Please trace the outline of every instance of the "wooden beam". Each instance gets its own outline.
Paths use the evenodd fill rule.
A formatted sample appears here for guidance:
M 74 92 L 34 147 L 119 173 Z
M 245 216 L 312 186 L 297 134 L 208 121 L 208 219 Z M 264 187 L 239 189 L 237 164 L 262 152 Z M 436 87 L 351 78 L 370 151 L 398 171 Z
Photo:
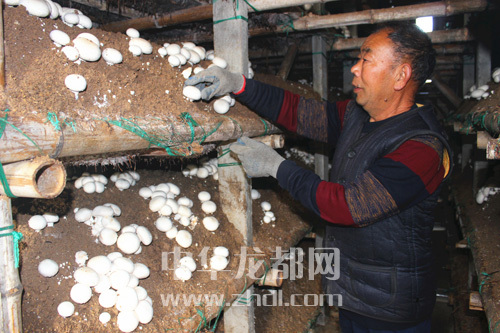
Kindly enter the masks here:
M 101 11 L 132 18 L 136 18 L 141 17 L 145 15 L 145 13 L 141 12 L 129 7 L 122 6 L 118 6 L 118 7 L 114 5 L 116 2 L 108 0 L 109 1 L 95 0 L 72 0 L 69 2 L 74 2 L 83 5 L 95 8 Z M 119 0 L 117 4 L 120 4 Z
M 279 72 L 278 71 L 277 76 L 284 80 L 287 80 L 290 71 L 293 65 L 298 51 L 298 47 L 297 43 L 292 43 L 289 47 L 281 65 Z
M 74 123 L 74 128 L 65 126 L 58 132 L 50 122 L 44 122 L 37 118 L 26 118 L 12 116 L 7 119 L 15 128 L 7 124 L 0 141 L 0 163 L 9 163 L 33 158 L 39 156 L 47 155 L 54 158 L 63 157 L 114 153 L 135 150 L 146 150 L 152 145 L 148 140 L 120 126 L 119 122 L 97 121 L 91 125 L 83 121 Z M 175 140 L 172 140 L 170 148 L 183 153 L 188 156 L 194 153 L 189 147 L 197 144 L 193 139 L 204 137 L 213 129 L 218 128 L 215 132 L 204 139 L 203 143 L 226 141 L 245 135 L 252 137 L 267 134 L 280 133 L 279 129 L 268 121 L 264 126 L 261 118 L 257 117 L 248 119 L 244 122 L 237 123 L 229 118 L 211 117 L 193 111 L 192 116 L 200 126 L 194 127 L 194 131 L 181 119 L 156 119 L 137 119 L 133 120 L 141 131 L 159 136 L 167 141 L 175 132 Z
M 101 26 L 102 29 L 107 31 L 122 32 L 129 28 L 134 28 L 140 31 L 148 29 L 161 28 L 183 23 L 188 23 L 212 19 L 213 9 L 212 5 L 204 5 L 189 8 L 159 16 L 150 16 L 138 18 L 130 20 L 115 22 Z M 280 8 L 298 6 L 307 4 L 322 3 L 335 0 L 308 1 L 304 0 L 290 0 L 283 2 L 272 0 L 255 0 L 247 3 L 249 3 L 248 12 L 258 12 Z M 95 0 L 88 0 L 88 2 L 98 3 L 101 1 Z M 80 0 L 79 3 L 86 3 L 86 0 Z M 95 5 L 96 8 L 102 7 L 102 5 Z
M 469 309 L 471 310 L 480 311 L 484 311 L 484 309 L 479 292 L 471 292 L 469 295 Z
M 408 20 L 431 15 L 435 17 L 448 16 L 468 12 L 482 11 L 487 8 L 487 0 L 459 0 L 457 1 L 441 1 L 421 4 L 380 9 L 329 15 L 310 15 L 294 20 L 293 25 L 294 30 L 301 31 L 330 28 L 346 25 L 347 26 L 365 24 L 373 24 L 392 21 Z

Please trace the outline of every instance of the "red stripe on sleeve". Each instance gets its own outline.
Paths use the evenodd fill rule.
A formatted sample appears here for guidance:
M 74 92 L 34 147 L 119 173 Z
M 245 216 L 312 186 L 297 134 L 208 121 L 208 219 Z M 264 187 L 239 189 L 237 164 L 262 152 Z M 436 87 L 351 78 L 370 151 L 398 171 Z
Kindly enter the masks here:
M 346 100 L 344 101 L 340 101 L 336 102 L 336 103 L 338 114 L 340 120 L 341 130 L 343 127 L 344 118 L 347 106 L 347 104 L 352 100 Z
M 277 123 L 282 125 L 289 130 L 296 133 L 297 127 L 297 110 L 300 98 L 300 96 L 285 90 L 284 95 L 283 102 L 278 116 Z
M 323 181 L 319 183 L 316 193 L 316 199 L 321 218 L 333 223 L 346 226 L 352 226 L 356 225 L 352 217 L 345 199 L 344 187 L 340 184 Z
M 401 163 L 407 167 L 419 177 L 425 185 L 426 190 L 430 195 L 436 190 L 443 180 L 444 174 L 444 169 L 441 162 L 440 157 L 434 149 L 423 143 L 411 140 L 408 140 L 393 152 L 385 156 L 385 157 Z

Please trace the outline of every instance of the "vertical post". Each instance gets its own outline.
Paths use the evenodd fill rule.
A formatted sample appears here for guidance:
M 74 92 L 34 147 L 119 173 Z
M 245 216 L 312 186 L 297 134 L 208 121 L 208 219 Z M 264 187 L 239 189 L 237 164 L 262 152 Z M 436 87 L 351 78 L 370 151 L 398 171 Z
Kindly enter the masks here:
M 228 153 L 229 145 L 224 145 L 219 148 L 219 190 L 222 209 L 228 219 L 243 236 L 244 240 L 246 246 L 253 246 L 253 241 L 252 214 L 251 181 L 247 177 L 241 165 L 233 165 L 238 162 Z M 239 305 L 237 299 L 232 305 L 224 310 L 224 332 L 233 333 L 255 333 L 254 311 L 253 304 Z M 246 297 L 247 294 L 253 294 L 253 285 L 240 297 Z
M 230 0 L 219 0 L 214 2 L 213 7 L 214 41 L 214 49 L 216 55 L 223 58 L 227 61 L 229 70 L 233 72 L 238 72 L 248 76 L 248 8 L 245 2 L 238 0 L 234 1 Z
M 313 88 L 321 97 L 324 101 L 328 99 L 328 66 L 326 56 L 326 44 L 324 40 L 321 36 L 312 36 L 313 68 Z M 325 144 L 317 143 L 315 149 L 315 172 L 323 180 L 328 180 L 329 170 L 328 166 L 329 162 L 327 148 Z M 315 241 L 315 248 L 322 248 L 325 234 L 325 226 L 320 219 L 319 222 L 314 224 L 316 236 Z M 317 325 L 325 325 L 326 321 L 326 307 L 323 306 L 317 320 Z
M 213 3 L 214 45 L 215 54 L 227 61 L 229 71 L 238 72 L 246 76 L 248 75 L 248 9 L 245 1 L 219 0 Z M 241 166 L 219 167 L 219 189 L 222 208 L 228 219 L 243 235 L 246 246 L 253 246 L 251 184 Z M 224 311 L 224 331 L 230 333 L 254 333 L 255 329 L 253 304 L 246 306 L 231 306 Z M 224 154 L 230 146 L 226 145 L 219 148 L 219 164 L 228 164 L 236 162 L 229 153 Z M 250 287 L 248 292 L 253 294 L 253 287 Z
M 14 239 L 12 235 L 6 235 L 13 231 L 13 227 L 11 201 L 7 196 L 0 195 L 0 234 L 5 236 L 0 237 L 0 320 L 0 331 L 5 332 L 12 332 L 17 333 L 22 331 L 21 305 L 22 287 L 19 276 L 18 270 L 15 265 Z
M 463 58 L 463 78 L 462 93 L 462 97 L 469 93 L 469 89 L 474 85 L 475 81 L 475 75 L 474 56 L 472 55 L 464 55 Z
M 489 30 L 483 29 L 482 37 L 477 41 L 476 54 L 476 84 L 479 86 L 486 84 L 491 78 L 491 57 L 490 34 Z

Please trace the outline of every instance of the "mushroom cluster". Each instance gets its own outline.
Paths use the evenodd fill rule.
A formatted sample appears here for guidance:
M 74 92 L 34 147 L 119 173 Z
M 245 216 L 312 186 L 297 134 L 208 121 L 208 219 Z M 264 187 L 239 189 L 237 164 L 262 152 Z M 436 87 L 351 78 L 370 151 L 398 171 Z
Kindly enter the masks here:
M 476 195 L 476 201 L 478 204 L 482 204 L 483 202 L 487 201 L 489 196 L 494 195 L 500 192 L 500 187 L 490 187 L 484 186 L 486 187 L 481 187 L 478 191 Z
M 114 173 L 110 178 L 111 181 L 114 182 L 116 187 L 121 191 L 129 188 L 134 185 L 140 180 L 140 176 L 137 172 L 133 171 L 126 171 L 128 172 L 118 173 Z
M 100 193 L 104 192 L 105 188 L 108 183 L 108 179 L 104 175 L 98 174 L 91 174 L 87 172 L 83 172 L 81 176 L 76 179 L 74 183 L 76 189 L 83 189 L 87 193 Z
M 150 269 L 142 263 L 135 263 L 130 259 L 125 257 L 119 252 L 113 252 L 107 255 L 99 255 L 91 258 L 86 265 L 81 265 L 75 271 L 73 275 L 76 282 L 70 292 L 70 297 L 73 302 L 79 304 L 85 304 L 90 300 L 94 292 L 99 294 L 99 304 L 105 309 L 115 307 L 119 312 L 117 318 L 118 328 L 123 332 L 130 332 L 136 329 L 140 323 L 145 324 L 149 323 L 153 317 L 152 299 L 148 295 L 146 289 L 139 285 L 139 281 L 150 276 Z M 69 317 L 74 313 L 75 305 L 69 301 L 64 301 L 58 305 L 58 313 L 64 317 Z M 104 311 L 100 316 L 101 322 L 106 323 L 111 319 L 111 315 Z
M 51 213 L 46 213 L 42 215 L 34 215 L 29 219 L 28 224 L 31 228 L 38 232 L 42 230 L 46 227 L 53 227 L 54 223 L 60 222 L 59 221 L 59 216 L 55 214 Z
M 200 160 L 201 167 L 194 164 L 189 164 L 182 170 L 182 174 L 186 177 L 197 177 L 201 179 L 204 179 L 212 175 L 215 180 L 219 179 L 218 178 L 218 162 L 217 158 L 213 158 L 208 160 Z
M 265 201 L 264 200 L 261 204 L 261 207 L 264 213 L 264 215 L 261 222 L 263 222 L 267 224 L 273 221 L 273 223 L 276 219 L 275 215 L 274 214 L 271 210 L 271 205 L 269 202 Z
M 220 271 L 224 270 L 227 266 L 229 262 L 229 251 L 226 247 L 220 246 L 217 247 L 213 249 L 213 255 L 210 259 L 210 267 L 211 269 L 216 271 Z

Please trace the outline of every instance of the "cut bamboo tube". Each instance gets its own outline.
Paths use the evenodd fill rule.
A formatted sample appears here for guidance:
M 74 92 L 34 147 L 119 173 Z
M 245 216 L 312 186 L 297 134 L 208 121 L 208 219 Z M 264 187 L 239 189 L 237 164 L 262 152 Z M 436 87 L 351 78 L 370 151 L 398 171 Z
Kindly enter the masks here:
M 20 281 L 18 269 L 15 266 L 14 240 L 12 235 L 0 237 L 0 299 L 0 331 L 17 333 L 22 331 L 21 303 L 21 299 L 23 288 Z M 0 228 L 7 228 L 0 232 L 0 234 L 6 234 L 13 231 L 12 211 L 10 198 L 0 195 Z
M 4 165 L 4 170 L 10 190 L 16 197 L 39 198 L 49 199 L 58 196 L 64 188 L 66 183 L 66 172 L 64 167 L 61 162 L 47 157 L 38 157 L 33 160 L 17 162 Z M 0 189 L 0 194 L 6 194 L 3 185 Z
M 256 282 L 256 284 L 260 286 L 281 287 L 281 286 L 283 282 L 283 271 L 281 270 L 276 269 L 272 269 L 268 271 L 266 275 Z
M 282 148 L 284 147 L 285 140 L 283 135 L 279 134 L 275 134 L 273 135 L 269 135 L 261 137 L 254 137 L 253 139 L 263 143 L 275 149 Z

